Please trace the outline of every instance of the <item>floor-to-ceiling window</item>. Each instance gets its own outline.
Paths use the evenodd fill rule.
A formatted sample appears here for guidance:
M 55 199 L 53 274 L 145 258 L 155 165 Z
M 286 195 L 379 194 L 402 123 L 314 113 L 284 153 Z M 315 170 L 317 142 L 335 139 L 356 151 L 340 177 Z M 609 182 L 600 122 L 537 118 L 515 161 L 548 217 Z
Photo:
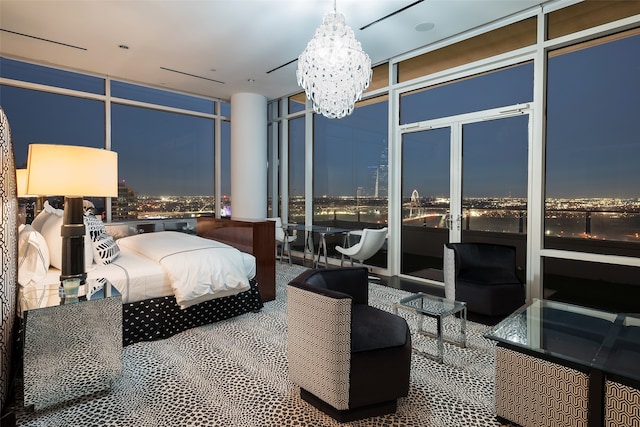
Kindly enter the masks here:
M 636 53 L 621 48 L 625 38 L 638 37 L 628 28 L 638 28 L 639 2 L 586 2 L 546 7 L 488 31 L 457 37 L 449 44 L 396 60 L 392 58 L 377 89 L 390 85 L 391 93 L 386 120 L 391 126 L 389 137 L 390 192 L 401 189 L 389 211 L 401 226 L 389 239 L 399 239 L 396 252 L 390 253 L 390 271 L 442 281 L 437 272 L 441 265 L 442 243 L 454 237 L 462 241 L 491 239 L 518 246 L 518 265 L 535 297 L 560 297 L 564 292 L 552 282 L 558 277 L 571 287 L 579 290 L 584 278 L 606 276 L 600 283 L 600 290 L 614 296 L 634 294 L 623 287 L 637 282 L 640 251 L 634 249 L 635 231 L 624 223 L 635 219 L 632 197 L 618 195 L 625 181 L 636 180 L 628 165 L 635 160 L 634 142 L 611 138 L 620 133 L 635 135 L 637 106 L 621 111 L 638 90 L 631 84 L 620 90 L 609 86 L 623 83 L 624 62 L 638 70 Z M 346 125 L 314 115 L 314 125 L 306 124 L 306 130 L 313 129 L 313 171 L 304 171 L 307 180 L 313 179 L 313 220 L 350 226 L 366 190 L 353 163 L 357 151 L 344 136 Z M 579 195 L 559 196 L 555 191 L 578 179 L 588 178 L 588 182 L 603 188 L 601 199 L 626 203 L 624 210 L 608 202 L 602 209 L 587 211 Z M 609 44 L 612 56 L 606 60 L 577 58 L 585 51 Z M 561 109 L 571 105 L 596 115 L 577 115 L 577 121 L 563 119 Z M 605 132 L 609 137 L 580 148 L 579 134 L 586 132 L 593 138 Z M 340 200 L 334 197 L 338 183 L 356 188 Z M 558 64 L 565 60 L 575 68 L 566 71 L 566 81 L 559 80 Z M 570 220 L 579 223 L 573 236 L 557 227 Z M 296 138 L 303 144 L 305 122 L 300 122 L 298 135 L 292 132 L 285 144 Z M 329 174 L 329 168 L 339 166 L 350 175 Z M 336 208 L 350 196 L 353 210 Z M 571 274 L 554 277 L 561 267 Z M 629 298 L 636 312 L 638 298 Z M 578 249 L 570 246 L 576 243 L 591 247 Z M 581 301 L 574 293 L 565 300 Z M 597 41 L 585 42 L 590 32 Z M 549 50 L 549 63 L 541 60 Z M 413 232 L 419 238 L 411 240 L 407 236 Z M 451 205 L 460 211 L 452 216 Z M 574 133 L 571 127 L 583 127 Z
M 220 116 L 214 115 L 216 104 L 220 104 L 221 116 L 229 117 L 230 107 L 228 103 L 42 66 L 0 57 L 0 101 L 9 118 L 12 129 L 17 166 L 25 166 L 29 143 L 50 143 L 88 146 L 116 150 L 119 155 L 119 196 L 112 199 L 111 207 L 112 219 L 127 219 L 185 217 L 217 214 L 214 210 L 215 201 L 214 132 L 216 122 L 222 122 Z M 229 122 L 221 124 L 222 141 L 221 182 L 222 194 L 229 195 Z M 91 199 L 100 213 L 109 208 L 104 199 Z M 105 95 L 105 85 L 110 85 L 109 96 Z M 105 122 L 105 117 L 111 117 L 111 122 Z
M 633 94 L 640 94 L 640 31 L 633 30 L 549 51 L 548 55 L 545 190 L 544 248 L 574 252 L 637 257 L 640 252 L 640 152 L 639 126 L 640 108 Z M 640 267 L 609 264 L 576 254 L 582 260 L 548 257 L 544 259 L 544 287 L 547 297 L 570 301 L 581 301 L 587 304 L 622 305 L 630 309 L 639 307 L 633 301 L 640 297 L 637 279 L 640 275 Z M 615 295 L 631 293 L 637 297 L 621 301 Z
M 280 192 L 279 177 L 280 172 L 279 157 L 279 143 L 280 139 L 278 134 L 279 122 L 274 120 L 277 112 L 277 107 L 279 103 L 277 101 L 268 104 L 267 109 L 267 117 L 268 121 L 267 128 L 267 160 L 268 164 L 267 173 L 267 217 L 274 217 L 276 213 L 280 214 L 280 208 L 278 202 Z
M 231 212 L 231 123 L 227 120 L 223 120 L 221 123 L 221 150 L 220 154 L 221 158 L 220 167 L 220 178 L 221 182 L 220 189 L 220 217 L 230 217 L 232 213 Z
M 442 282 L 443 244 L 453 241 L 487 241 L 517 245 L 523 270 L 526 251 L 527 180 L 530 114 L 529 105 L 533 99 L 533 63 L 530 61 L 479 74 L 406 92 L 400 97 L 402 205 L 401 238 L 402 257 L 400 267 L 401 273 Z
M 10 122 L 17 168 L 26 168 L 28 149 L 28 144 L 35 143 L 74 145 L 79 145 L 97 148 L 102 148 L 104 144 L 104 102 L 64 95 L 8 86 L 1 86 L 2 106 Z
M 313 224 L 337 226 L 350 229 L 379 228 L 387 225 L 388 181 L 388 127 L 387 123 L 388 107 L 387 96 L 369 100 L 356 108 L 351 115 L 338 120 L 327 118 L 318 114 L 314 115 L 313 184 Z M 378 260 L 369 260 L 380 265 L 386 265 L 386 255 L 381 253 Z M 337 236 L 337 243 L 342 243 L 341 236 Z
M 212 165 L 214 161 L 214 148 L 212 142 L 213 124 L 211 120 L 143 108 L 113 104 L 112 109 L 112 149 L 119 154 L 118 168 L 119 184 L 131 190 L 135 196 L 135 210 L 127 203 L 128 208 L 125 215 L 114 216 L 114 219 L 146 219 L 178 217 L 182 218 L 204 213 L 213 214 L 214 175 Z M 114 204 L 117 212 L 125 207 Z
M 305 117 L 301 116 L 288 121 L 289 126 L 288 131 L 289 138 L 288 145 L 288 216 L 287 222 L 292 223 L 305 224 Z
M 104 79 L 72 73 L 4 58 L 0 58 L 0 77 L 32 83 L 51 86 L 56 92 L 46 92 L 39 90 L 30 89 L 28 84 L 23 87 L 0 85 L 0 103 L 8 118 L 11 129 L 15 159 L 17 168 L 26 168 L 29 143 L 36 143 L 86 146 L 100 148 L 104 146 L 105 122 L 104 124 L 105 104 L 100 98 L 104 91 Z M 35 213 L 35 198 L 26 198 L 19 201 L 25 208 L 28 222 L 32 219 Z M 104 198 L 92 198 L 91 200 L 101 213 L 105 207 Z M 52 198 L 51 203 L 61 208 L 63 198 Z M 86 97 L 72 96 L 76 93 L 87 93 Z
M 640 93 L 640 32 L 619 35 L 550 52 L 548 62 L 546 158 L 545 248 L 562 248 L 564 243 L 557 238 L 610 242 L 628 242 L 640 244 L 640 169 L 637 164 L 640 157 L 640 125 L 637 119 L 640 115 L 640 107 L 632 93 Z M 611 251 L 594 245 L 585 250 L 592 252 Z

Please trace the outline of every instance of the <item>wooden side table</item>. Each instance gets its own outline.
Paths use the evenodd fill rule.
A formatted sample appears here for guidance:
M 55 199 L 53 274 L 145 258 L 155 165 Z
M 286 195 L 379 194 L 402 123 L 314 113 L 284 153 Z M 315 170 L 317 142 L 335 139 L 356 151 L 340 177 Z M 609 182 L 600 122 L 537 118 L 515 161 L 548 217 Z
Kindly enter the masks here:
M 66 304 L 59 298 L 54 298 L 60 284 L 51 284 L 51 289 L 47 289 L 49 306 L 24 310 L 24 407 L 32 406 L 37 410 L 80 397 L 110 389 L 112 380 L 120 376 L 122 371 L 122 298 L 109 282 L 102 280 L 105 285 L 103 290 L 92 295 L 88 301 L 85 296 L 75 303 Z

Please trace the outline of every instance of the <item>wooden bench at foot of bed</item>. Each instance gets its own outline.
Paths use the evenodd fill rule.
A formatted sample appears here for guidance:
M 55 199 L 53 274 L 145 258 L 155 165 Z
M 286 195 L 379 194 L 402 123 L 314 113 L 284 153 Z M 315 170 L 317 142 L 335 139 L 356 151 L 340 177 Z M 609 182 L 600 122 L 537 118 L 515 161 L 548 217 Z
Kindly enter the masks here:
M 243 252 L 253 255 L 256 259 L 256 279 L 258 283 L 260 296 L 263 302 L 275 300 L 275 222 L 266 220 L 241 220 L 223 219 L 211 217 L 197 217 L 196 231 L 198 236 L 218 241 L 234 247 Z

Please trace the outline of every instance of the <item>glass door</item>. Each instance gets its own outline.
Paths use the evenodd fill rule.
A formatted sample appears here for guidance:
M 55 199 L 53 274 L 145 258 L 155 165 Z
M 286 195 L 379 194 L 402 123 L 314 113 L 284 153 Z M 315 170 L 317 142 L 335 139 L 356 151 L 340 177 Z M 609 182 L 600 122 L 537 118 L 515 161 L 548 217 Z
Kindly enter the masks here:
M 401 273 L 427 279 L 440 280 L 442 265 L 443 245 L 449 241 L 448 223 L 450 208 L 450 182 L 451 170 L 450 166 L 452 133 L 449 126 L 441 128 L 402 133 L 402 182 Z
M 526 107 L 507 111 L 491 110 L 405 126 L 401 132 L 402 144 L 402 199 L 401 274 L 442 282 L 443 247 L 445 243 L 467 241 L 501 243 L 517 246 L 519 261 L 523 269 L 526 256 L 526 235 L 528 176 L 528 151 L 530 136 L 530 110 Z
M 460 241 L 494 240 L 496 244 L 501 240 L 508 240 L 507 244 L 526 243 L 526 215 L 527 214 L 529 117 L 528 113 L 506 118 L 492 119 L 463 124 L 461 133 L 462 151 L 461 166 L 460 233 Z

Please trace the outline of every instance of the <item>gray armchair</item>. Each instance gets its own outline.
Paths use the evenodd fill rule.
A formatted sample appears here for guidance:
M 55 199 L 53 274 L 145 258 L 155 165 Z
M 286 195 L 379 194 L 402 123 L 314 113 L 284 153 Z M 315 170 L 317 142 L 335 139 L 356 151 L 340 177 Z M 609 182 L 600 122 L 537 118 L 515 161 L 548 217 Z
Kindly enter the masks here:
M 408 395 L 411 357 L 411 337 L 407 323 L 403 318 L 368 305 L 368 290 L 367 269 L 362 267 L 308 270 L 291 281 L 287 287 L 288 349 L 289 374 L 292 381 L 301 387 L 301 398 L 340 422 L 344 422 L 396 412 L 398 398 Z
M 444 244 L 444 267 L 445 295 L 447 299 L 467 302 L 467 311 L 489 316 L 508 315 L 525 303 L 525 287 L 516 274 L 516 252 L 513 246 L 483 243 L 469 243 L 465 242 Z

